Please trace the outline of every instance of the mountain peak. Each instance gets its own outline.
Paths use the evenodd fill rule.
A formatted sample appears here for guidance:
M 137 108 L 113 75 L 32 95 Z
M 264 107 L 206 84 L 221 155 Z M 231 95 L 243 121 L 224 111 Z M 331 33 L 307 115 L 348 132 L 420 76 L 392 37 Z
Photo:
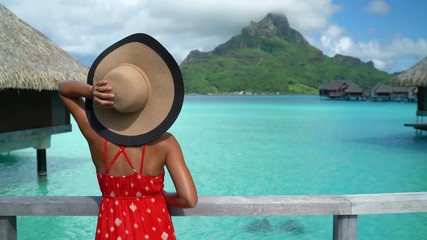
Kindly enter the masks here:
M 276 14 L 270 13 L 258 23 L 251 21 L 250 26 L 246 27 L 242 29 L 242 35 L 260 37 L 265 38 L 269 38 L 278 37 L 291 43 L 307 45 L 308 43 L 300 33 L 290 27 L 287 17 L 283 14 Z
M 283 14 L 275 14 L 269 13 L 261 22 L 260 20 L 260 24 L 266 23 L 267 24 L 269 23 L 274 25 L 276 27 L 282 32 L 284 32 L 289 31 L 290 27 L 287 17 Z
M 291 28 L 285 15 L 269 14 L 259 22 L 252 22 L 246 27 L 242 29 L 242 34 L 238 35 L 219 45 L 213 50 L 209 52 L 192 51 L 180 65 L 185 83 L 185 93 L 207 93 L 211 94 L 236 93 L 244 92 L 272 94 L 282 93 L 318 93 L 317 87 L 323 82 L 338 79 L 349 79 L 364 89 L 369 89 L 378 82 L 388 83 L 390 76 L 386 73 L 375 69 L 372 63 L 362 64 L 361 60 L 350 56 L 338 55 L 332 58 L 325 55 L 318 49 L 309 44 L 299 32 Z

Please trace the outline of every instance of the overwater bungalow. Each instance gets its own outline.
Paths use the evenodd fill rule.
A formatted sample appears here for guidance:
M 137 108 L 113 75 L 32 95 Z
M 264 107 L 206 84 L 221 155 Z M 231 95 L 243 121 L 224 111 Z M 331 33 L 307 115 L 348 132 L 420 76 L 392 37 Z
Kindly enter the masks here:
M 378 83 L 371 91 L 371 100 L 376 101 L 391 101 L 392 92 L 392 88 L 391 86 L 380 83 Z
M 417 88 L 415 87 L 393 86 L 380 83 L 378 83 L 371 91 L 370 99 L 373 101 L 416 101 L 416 96 Z
M 335 81 L 331 81 L 323 83 L 319 88 L 319 95 L 322 97 L 332 99 L 347 99 L 345 100 L 353 99 L 360 100 L 358 99 L 363 99 L 363 91 L 358 85 L 353 82 L 349 80 L 333 80 Z
M 415 101 L 416 99 L 416 95 L 413 95 L 417 93 L 416 87 L 407 87 L 397 86 L 393 86 L 392 89 L 392 93 L 391 97 L 392 101 Z
M 70 116 L 60 100 L 57 90 L 58 83 L 65 80 L 86 80 L 87 68 L 78 62 L 67 53 L 52 42 L 44 35 L 21 20 L 0 3 L 0 116 L 0 152 L 6 152 L 31 147 L 37 149 L 38 175 L 46 175 L 46 149 L 50 147 L 51 135 L 71 131 Z
M 426 57 L 409 69 L 395 77 L 395 82 L 401 86 L 417 87 L 417 100 L 416 123 L 410 123 L 404 125 L 406 126 L 410 126 L 415 128 L 421 130 L 427 131 L 427 123 L 423 120 L 427 115 L 427 57 Z

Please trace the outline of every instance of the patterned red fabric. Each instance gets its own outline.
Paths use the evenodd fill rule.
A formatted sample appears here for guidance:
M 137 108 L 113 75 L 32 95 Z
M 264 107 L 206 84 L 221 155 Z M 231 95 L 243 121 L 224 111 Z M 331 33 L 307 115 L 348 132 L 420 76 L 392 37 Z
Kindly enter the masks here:
M 99 210 L 98 221 L 95 240 L 100 240 L 142 240 L 149 239 L 170 240 L 176 239 L 172 222 L 163 193 L 164 179 L 164 172 L 159 176 L 154 177 L 146 176 L 136 172 L 127 176 L 114 176 L 108 175 L 108 168 L 105 174 L 97 174 L 98 181 L 102 194 L 102 198 Z M 124 151 L 124 148 L 119 151 Z

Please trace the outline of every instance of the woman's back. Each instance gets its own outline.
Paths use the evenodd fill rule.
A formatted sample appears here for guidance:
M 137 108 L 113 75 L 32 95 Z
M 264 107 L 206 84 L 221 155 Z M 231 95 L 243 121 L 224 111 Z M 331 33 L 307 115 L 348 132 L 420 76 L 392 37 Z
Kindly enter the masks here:
M 140 146 L 125 146 L 121 149 L 123 147 L 104 140 L 103 148 L 91 149 L 94 163 L 97 169 L 97 173 L 105 173 L 108 169 L 108 174 L 114 176 L 125 176 L 133 174 L 136 171 L 142 170 L 141 174 L 148 176 L 158 176 L 164 171 L 164 167 L 166 163 L 167 151 L 167 144 L 162 142 L 172 135 L 167 133 L 152 143 Z
M 100 188 L 103 197 L 101 201 L 96 234 L 96 239 L 148 239 L 175 239 L 174 230 L 163 193 L 164 181 L 164 171 L 162 170 L 160 174 L 155 176 L 144 175 L 144 171 L 147 146 L 133 147 L 117 146 L 105 140 L 104 145 L 105 156 L 104 160 L 105 166 L 105 172 L 99 173 L 97 175 Z

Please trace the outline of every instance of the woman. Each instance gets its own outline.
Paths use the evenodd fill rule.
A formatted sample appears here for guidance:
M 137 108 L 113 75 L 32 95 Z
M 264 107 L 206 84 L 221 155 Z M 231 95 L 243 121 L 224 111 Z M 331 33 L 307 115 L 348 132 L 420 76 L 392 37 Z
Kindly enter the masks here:
M 73 81 L 66 81 L 59 84 L 60 95 L 65 105 L 76 121 L 89 146 L 92 159 L 96 169 L 99 184 L 102 194 L 95 239 L 176 239 L 167 205 L 179 208 L 190 208 L 195 207 L 197 200 L 196 188 L 185 162 L 179 144 L 172 134 L 165 132 L 175 120 L 182 106 L 183 96 L 182 78 L 176 63 L 170 55 L 156 40 L 145 34 L 134 34 L 114 44 L 108 48 L 96 59 L 89 72 L 88 83 Z M 163 190 L 164 166 L 166 166 L 176 189 L 175 193 L 168 193 Z

